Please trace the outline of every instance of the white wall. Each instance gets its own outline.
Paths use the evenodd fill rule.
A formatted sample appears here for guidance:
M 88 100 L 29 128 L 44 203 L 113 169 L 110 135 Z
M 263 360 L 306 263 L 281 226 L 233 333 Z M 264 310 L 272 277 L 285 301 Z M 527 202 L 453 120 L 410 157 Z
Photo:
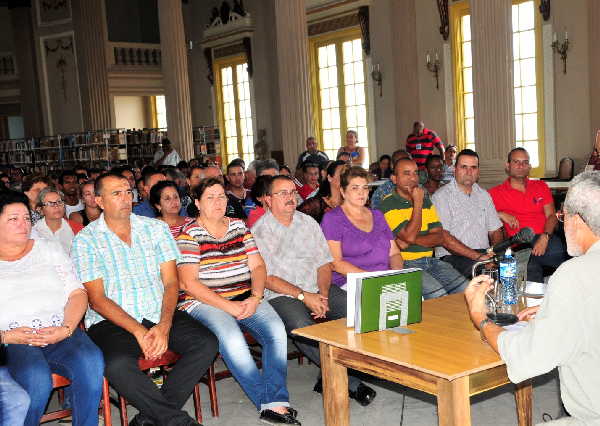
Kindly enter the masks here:
M 140 128 L 149 127 L 146 119 L 147 97 L 141 96 L 114 96 L 114 104 L 117 128 Z

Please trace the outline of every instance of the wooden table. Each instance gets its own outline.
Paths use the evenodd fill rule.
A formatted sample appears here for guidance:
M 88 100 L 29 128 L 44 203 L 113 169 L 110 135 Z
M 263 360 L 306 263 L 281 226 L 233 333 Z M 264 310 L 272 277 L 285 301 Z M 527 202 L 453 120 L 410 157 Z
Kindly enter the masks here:
M 463 295 L 457 294 L 423 302 L 423 322 L 407 326 L 416 333 L 404 335 L 389 331 L 356 334 L 352 328 L 347 328 L 344 319 L 322 323 L 296 330 L 292 333 L 319 341 L 323 377 L 325 418 L 327 426 L 338 426 L 349 425 L 349 412 L 347 367 L 437 396 L 439 425 L 467 426 L 471 424 L 470 407 L 470 396 L 501 386 L 509 382 L 505 364 L 491 348 L 480 340 L 480 335 L 469 319 Z M 532 391 L 531 380 L 516 385 L 515 396 L 519 426 L 528 426 L 532 424 Z

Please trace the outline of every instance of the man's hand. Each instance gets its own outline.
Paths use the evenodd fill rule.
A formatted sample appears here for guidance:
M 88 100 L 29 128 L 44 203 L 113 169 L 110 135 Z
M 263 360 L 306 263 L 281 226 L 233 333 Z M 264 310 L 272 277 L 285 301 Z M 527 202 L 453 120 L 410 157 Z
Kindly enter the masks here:
M 239 321 L 251 317 L 255 313 L 257 308 L 260 303 L 259 299 L 255 297 L 250 297 L 241 302 L 243 310 L 241 314 L 235 318 Z
M 529 307 L 521 311 L 517 314 L 518 319 L 521 321 L 529 321 L 535 317 L 538 311 L 540 306 L 536 306 L 532 307 Z
M 475 257 L 470 260 L 479 261 L 483 261 L 488 260 L 494 257 L 495 254 L 492 252 L 480 253 L 476 252 L 476 254 L 472 255 Z
M 396 244 L 401 251 L 407 250 L 410 244 L 407 242 L 398 237 L 397 236 L 395 240 Z
M 422 205 L 424 199 L 425 193 L 423 188 L 419 186 L 415 186 L 410 192 L 411 197 L 413 205 Z
M 518 229 L 519 227 L 519 222 L 516 218 L 516 217 L 507 213 L 503 212 L 499 212 L 498 214 L 501 220 L 509 225 L 510 228 L 514 229 Z
M 549 241 L 549 238 L 544 234 L 542 234 L 537 240 L 533 247 L 531 254 L 537 256 L 543 256 L 545 253 L 547 249 Z
M 471 280 L 468 286 L 465 290 L 465 299 L 467 303 L 471 319 L 478 328 L 480 322 L 486 317 L 487 311 L 485 300 L 486 294 L 493 286 L 493 281 L 488 275 L 479 275 Z
M 41 347 L 57 343 L 63 340 L 68 337 L 69 331 L 68 327 L 60 326 L 54 326 L 50 327 L 47 327 L 36 330 L 35 334 L 30 335 L 32 336 L 29 343 L 33 346 L 41 346 Z
M 149 349 L 150 345 L 150 341 L 144 338 L 149 331 L 144 326 L 140 324 L 138 329 L 133 334 L 135 338 L 143 352 L 144 358 L 149 359 L 153 359 L 149 357 L 151 356 Z
M 170 324 L 159 323 L 151 328 L 144 336 L 143 339 L 147 344 L 147 350 L 145 351 L 146 358 L 151 360 L 160 358 L 165 353 L 168 348 L 168 344 L 170 328 Z
M 311 314 L 315 319 L 320 318 L 325 318 L 326 313 L 329 309 L 327 299 L 321 295 L 316 293 L 304 292 L 304 304 L 308 307 L 311 312 Z

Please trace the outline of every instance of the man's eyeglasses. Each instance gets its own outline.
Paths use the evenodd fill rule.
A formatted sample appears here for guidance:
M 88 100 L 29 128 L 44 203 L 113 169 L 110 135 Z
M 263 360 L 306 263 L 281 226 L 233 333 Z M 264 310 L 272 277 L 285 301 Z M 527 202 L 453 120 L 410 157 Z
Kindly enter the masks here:
M 566 214 L 563 209 L 555 213 L 556 216 L 558 221 L 562 223 L 564 223 L 565 218 Z M 584 217 L 579 213 L 576 213 L 572 215 L 578 215 L 585 224 L 587 225 L 587 223 Z
M 43 206 L 48 207 L 55 207 L 64 206 L 64 201 L 60 200 L 58 201 L 50 201 L 42 203 Z
M 270 195 L 282 198 L 287 198 L 291 196 L 296 197 L 294 196 L 298 195 L 298 191 L 296 190 L 289 191 L 287 190 L 280 190 L 282 191 L 275 192 Z

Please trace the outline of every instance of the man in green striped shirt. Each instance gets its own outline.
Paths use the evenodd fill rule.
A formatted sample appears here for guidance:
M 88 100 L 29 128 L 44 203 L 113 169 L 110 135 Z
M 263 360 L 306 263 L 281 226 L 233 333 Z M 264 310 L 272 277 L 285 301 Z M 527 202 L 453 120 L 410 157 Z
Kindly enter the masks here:
M 464 291 L 468 283 L 467 279 L 449 264 L 433 257 L 433 248 L 443 244 L 443 229 L 435 208 L 426 192 L 419 184 L 419 175 L 416 163 L 410 159 L 400 159 L 396 165 L 392 179 L 396 186 L 396 190 L 384 198 L 378 208 L 383 212 L 387 222 L 395 236 L 395 241 L 401 251 L 405 267 L 410 268 L 421 268 L 423 272 L 422 292 L 425 299 L 433 298 Z

